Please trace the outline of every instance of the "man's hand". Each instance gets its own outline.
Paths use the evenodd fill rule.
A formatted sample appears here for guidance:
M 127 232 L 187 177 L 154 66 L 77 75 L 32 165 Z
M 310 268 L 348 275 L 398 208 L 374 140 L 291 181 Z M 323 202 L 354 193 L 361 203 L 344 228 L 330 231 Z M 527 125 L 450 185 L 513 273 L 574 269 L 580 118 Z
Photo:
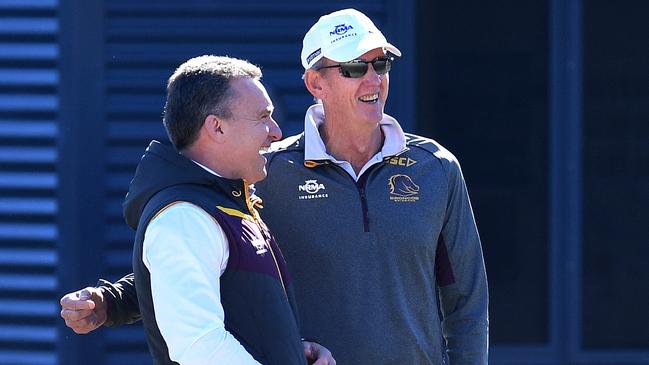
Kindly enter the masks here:
M 328 349 L 318 343 L 306 341 L 302 341 L 304 349 L 304 353 L 307 360 L 308 360 L 308 364 L 317 365 L 335 365 L 336 362 L 331 353 Z
M 107 320 L 107 310 L 103 295 L 100 289 L 92 287 L 87 288 L 67 294 L 61 298 L 60 303 L 62 309 L 61 316 L 65 321 L 66 325 L 72 329 L 76 334 L 86 334 L 101 326 Z

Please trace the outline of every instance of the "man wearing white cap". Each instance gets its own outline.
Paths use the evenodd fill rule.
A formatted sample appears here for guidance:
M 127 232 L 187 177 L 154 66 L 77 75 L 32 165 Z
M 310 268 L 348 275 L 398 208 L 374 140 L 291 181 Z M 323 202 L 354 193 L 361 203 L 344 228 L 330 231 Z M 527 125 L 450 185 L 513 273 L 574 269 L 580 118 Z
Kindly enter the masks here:
M 305 35 L 301 57 L 306 87 L 318 102 L 306 111 L 304 133 L 275 143 L 267 156 L 268 178 L 257 185 L 257 193 L 265 199 L 262 215 L 279 242 L 293 275 L 302 335 L 311 340 L 326 344 L 340 364 L 449 364 L 454 365 L 487 364 L 488 332 L 488 293 L 482 250 L 463 176 L 456 158 L 435 141 L 403 132 L 398 122 L 383 112 L 389 89 L 389 72 L 400 51 L 386 40 L 369 18 L 352 8 L 322 16 Z M 136 318 L 137 310 L 125 300 L 115 299 L 124 293 L 132 293 L 130 277 L 120 280 L 123 287 L 104 285 L 101 289 L 110 299 L 109 321 L 114 325 Z

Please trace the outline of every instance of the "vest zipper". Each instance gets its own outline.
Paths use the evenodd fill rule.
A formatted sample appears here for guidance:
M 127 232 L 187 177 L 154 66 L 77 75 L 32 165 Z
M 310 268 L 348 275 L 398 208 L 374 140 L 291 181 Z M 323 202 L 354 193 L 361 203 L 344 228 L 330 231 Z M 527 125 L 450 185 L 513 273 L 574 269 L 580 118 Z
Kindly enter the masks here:
M 251 203 L 249 195 L 249 187 L 247 181 L 244 180 L 244 185 L 245 199 L 246 205 L 249 210 L 265 241 L 267 247 L 270 252 L 278 274 L 282 287 L 287 298 L 288 298 L 287 290 L 285 286 L 284 280 L 276 257 L 273 249 L 269 235 L 270 233 L 265 230 L 261 223 L 260 218 L 258 212 Z

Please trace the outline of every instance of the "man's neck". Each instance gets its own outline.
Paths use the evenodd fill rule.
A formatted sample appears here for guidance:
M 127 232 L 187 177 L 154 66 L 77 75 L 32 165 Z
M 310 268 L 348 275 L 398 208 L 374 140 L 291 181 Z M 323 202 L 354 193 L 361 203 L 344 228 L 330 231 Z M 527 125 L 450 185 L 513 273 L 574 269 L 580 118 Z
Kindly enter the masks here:
M 229 178 L 230 173 L 227 169 L 223 169 L 221 164 L 217 161 L 218 159 L 217 154 L 210 154 L 204 149 L 199 146 L 195 145 L 180 152 L 180 153 L 186 157 L 208 169 L 212 172 L 221 177 Z
M 364 128 L 353 128 L 345 127 L 345 124 L 340 124 L 336 126 L 325 121 L 319 128 L 320 134 L 326 147 L 327 152 L 336 159 L 349 162 L 352 166 L 357 175 L 364 165 L 382 148 L 384 137 L 380 125 Z

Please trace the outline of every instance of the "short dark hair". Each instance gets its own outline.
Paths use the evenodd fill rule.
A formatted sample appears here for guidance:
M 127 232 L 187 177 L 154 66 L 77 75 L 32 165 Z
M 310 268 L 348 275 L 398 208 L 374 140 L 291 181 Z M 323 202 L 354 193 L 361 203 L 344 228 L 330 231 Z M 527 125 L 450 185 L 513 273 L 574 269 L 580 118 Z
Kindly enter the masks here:
M 229 102 L 232 95 L 230 88 L 230 82 L 235 79 L 242 78 L 261 79 L 262 75 L 260 68 L 244 60 L 222 56 L 205 55 L 190 59 L 179 66 L 168 80 L 167 91 L 167 98 L 164 110 L 163 123 L 170 140 L 179 152 L 192 145 L 197 139 L 201 128 L 206 117 L 211 114 L 224 118 L 232 118 Z

